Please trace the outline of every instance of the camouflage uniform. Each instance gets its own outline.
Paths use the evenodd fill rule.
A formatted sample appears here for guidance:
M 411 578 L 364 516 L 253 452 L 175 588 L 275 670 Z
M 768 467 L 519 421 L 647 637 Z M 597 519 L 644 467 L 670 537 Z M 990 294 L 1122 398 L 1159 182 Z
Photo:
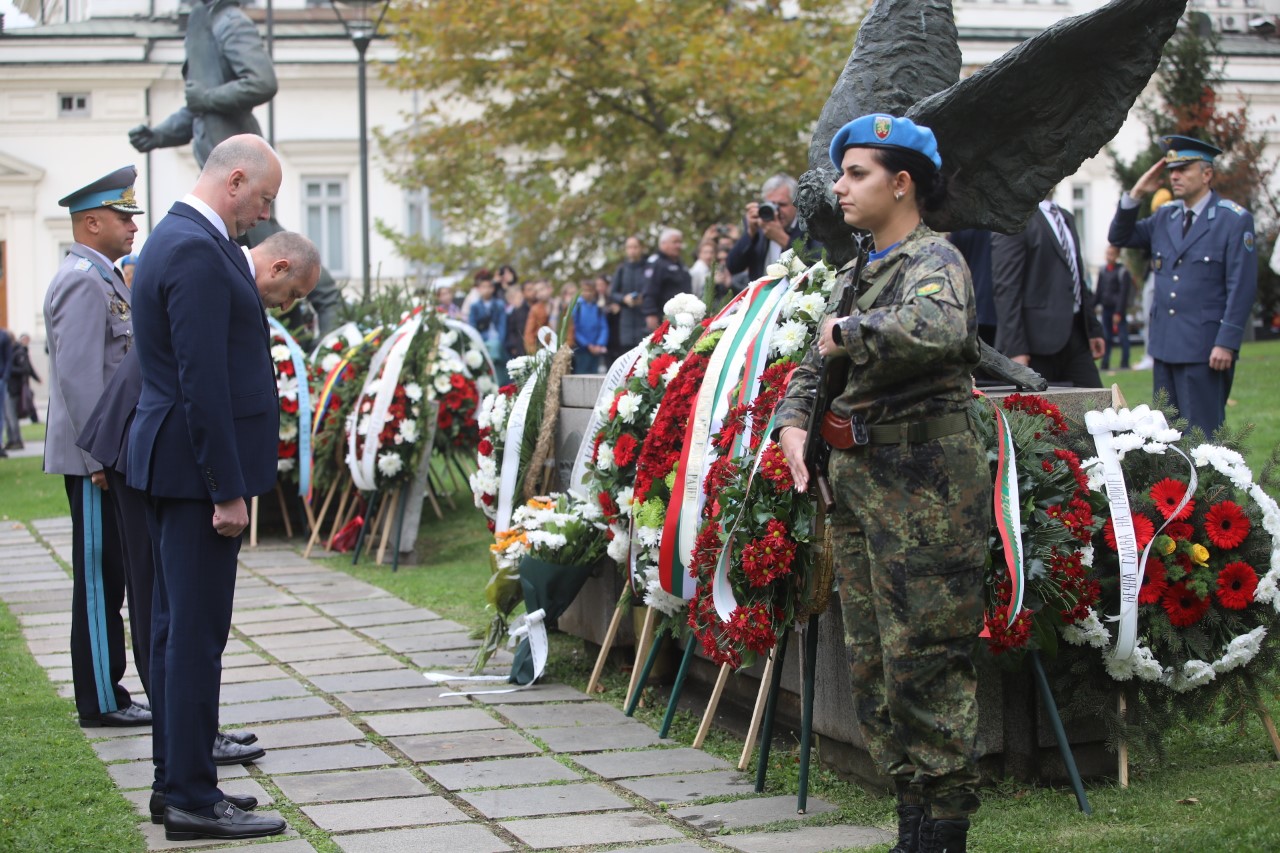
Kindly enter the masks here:
M 893 778 L 904 803 L 929 803 L 934 818 L 963 817 L 976 810 L 976 674 L 969 654 L 982 619 L 981 593 L 992 489 L 984 449 L 971 429 L 921 443 L 870 444 L 832 453 L 829 475 L 837 499 L 832 518 L 836 568 L 856 710 L 864 742 L 884 773 Z M 867 311 L 856 310 L 841 326 L 843 342 L 852 360 L 847 387 L 830 407 L 840 418 L 859 413 L 869 424 L 922 422 L 967 409 L 972 393 L 971 373 L 979 356 L 973 289 L 969 271 L 955 248 L 922 224 L 885 257 L 868 265 L 858 291 L 860 295 L 888 276 L 890 281 Z M 777 419 L 782 426 L 807 427 L 821 360 L 815 345 L 795 373 Z M 851 269 L 842 270 L 837 288 L 850 285 Z

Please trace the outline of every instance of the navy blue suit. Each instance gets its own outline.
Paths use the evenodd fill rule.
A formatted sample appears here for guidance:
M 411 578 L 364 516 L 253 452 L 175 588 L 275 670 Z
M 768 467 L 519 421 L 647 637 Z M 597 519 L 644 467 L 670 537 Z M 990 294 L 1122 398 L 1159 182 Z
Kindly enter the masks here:
M 240 537 L 223 537 L 212 528 L 213 504 L 263 494 L 275 485 L 278 432 L 278 407 L 264 310 L 242 251 L 193 208 L 179 201 L 154 230 L 139 261 L 133 287 L 133 307 L 142 389 L 128 444 L 128 484 L 150 495 L 149 516 L 156 566 L 151 675 L 155 790 L 167 792 L 167 805 L 195 812 L 223 800 L 211 754 L 217 729 L 222 654 L 229 634 Z
M 1183 232 L 1184 204 L 1175 200 L 1139 222 L 1136 209 L 1118 208 L 1107 237 L 1112 244 L 1149 250 L 1155 277 L 1154 295 L 1148 327 L 1147 350 L 1155 361 L 1154 380 L 1155 390 L 1166 389 L 1171 403 L 1192 426 L 1199 426 L 1209 437 L 1222 424 L 1234 374 L 1234 360 L 1229 370 L 1217 371 L 1208 366 L 1211 351 L 1216 345 L 1239 352 L 1256 292 L 1257 268 L 1252 215 L 1242 207 L 1211 192 L 1203 214 L 1195 219 L 1185 238 Z

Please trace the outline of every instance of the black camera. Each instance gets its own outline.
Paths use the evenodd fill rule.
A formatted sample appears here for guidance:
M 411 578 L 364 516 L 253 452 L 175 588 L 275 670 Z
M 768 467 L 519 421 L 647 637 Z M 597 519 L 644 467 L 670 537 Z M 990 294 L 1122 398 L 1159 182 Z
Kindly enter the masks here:
M 757 215 L 759 219 L 766 222 L 770 222 L 775 220 L 777 216 L 777 206 L 771 202 L 765 201 L 758 204 L 757 209 Z

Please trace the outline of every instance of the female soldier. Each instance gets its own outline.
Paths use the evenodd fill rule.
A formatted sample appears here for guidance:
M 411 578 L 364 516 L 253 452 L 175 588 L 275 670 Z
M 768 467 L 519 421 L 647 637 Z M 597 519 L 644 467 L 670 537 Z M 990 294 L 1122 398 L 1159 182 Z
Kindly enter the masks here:
M 833 188 L 847 224 L 872 233 L 875 247 L 860 281 L 853 281 L 850 266 L 843 271 L 838 285 L 856 288 L 857 306 L 849 316 L 825 319 L 817 345 L 796 371 L 778 415 L 779 437 L 798 489 L 807 489 L 809 477 L 804 464 L 806 433 L 821 357 L 849 357 L 848 383 L 823 419 L 821 433 L 833 449 L 828 471 L 837 502 L 832 517 L 834 554 L 855 708 L 864 742 L 883 773 L 893 778 L 898 799 L 899 839 L 894 851 L 964 851 L 970 815 L 976 810 L 976 674 L 969 654 L 981 625 L 981 584 L 990 515 L 991 483 L 984 450 L 966 416 L 979 352 L 973 290 L 969 272 L 956 248 L 922 223 L 922 211 L 936 208 L 946 194 L 934 133 L 904 118 L 870 114 L 846 124 L 833 139 L 830 158 L 842 174 Z

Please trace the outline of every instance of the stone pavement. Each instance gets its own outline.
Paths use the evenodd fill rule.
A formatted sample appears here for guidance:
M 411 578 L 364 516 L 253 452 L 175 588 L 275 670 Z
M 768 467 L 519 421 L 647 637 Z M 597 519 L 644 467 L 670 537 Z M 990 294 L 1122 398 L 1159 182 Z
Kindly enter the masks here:
M 422 671 L 464 671 L 478 646 L 466 627 L 400 600 L 386 591 L 311 561 L 280 545 L 242 550 L 232 634 L 224 660 L 221 719 L 224 729 L 252 728 L 268 752 L 257 764 L 219 769 L 227 792 L 256 795 L 265 811 L 284 813 L 291 826 L 284 835 L 258 843 L 266 853 L 303 853 L 326 847 L 351 853 L 443 850 L 458 853 L 522 850 L 648 851 L 678 853 L 699 850 L 814 853 L 893 843 L 890 833 L 872 827 L 805 825 L 835 807 L 811 796 L 807 816 L 796 816 L 794 797 L 753 794 L 752 780 L 719 758 L 660 739 L 651 728 L 564 684 L 542 684 L 521 692 L 474 697 L 444 696 L 450 688 L 427 683 Z M 0 598 L 19 619 L 30 650 L 64 697 L 71 697 L 68 620 L 72 582 L 50 549 L 69 566 L 71 541 L 69 518 L 0 527 Z M 149 729 L 88 729 L 86 735 L 121 791 L 139 811 L 139 828 L 150 850 L 219 846 L 216 842 L 167 842 L 162 828 L 144 819 L 151 775 Z M 493 672 L 506 673 L 511 656 L 495 655 Z M 136 676 L 130 671 L 125 686 L 141 694 Z

